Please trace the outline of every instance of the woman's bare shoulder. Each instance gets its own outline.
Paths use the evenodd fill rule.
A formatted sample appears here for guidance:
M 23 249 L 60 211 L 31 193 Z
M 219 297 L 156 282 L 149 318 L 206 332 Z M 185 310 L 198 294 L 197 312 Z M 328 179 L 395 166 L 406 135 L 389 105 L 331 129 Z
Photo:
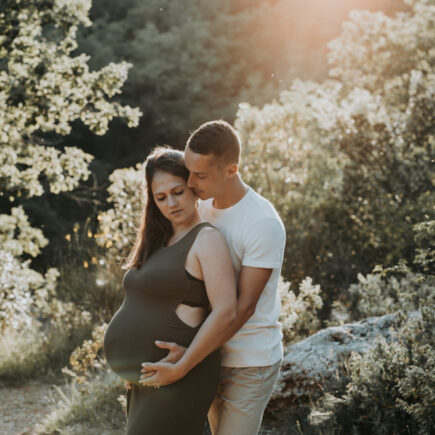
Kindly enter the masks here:
M 217 228 L 210 226 L 206 226 L 201 229 L 198 233 L 196 243 L 197 248 L 201 251 L 205 249 L 209 251 L 211 250 L 220 249 L 227 246 L 225 238 L 221 232 Z

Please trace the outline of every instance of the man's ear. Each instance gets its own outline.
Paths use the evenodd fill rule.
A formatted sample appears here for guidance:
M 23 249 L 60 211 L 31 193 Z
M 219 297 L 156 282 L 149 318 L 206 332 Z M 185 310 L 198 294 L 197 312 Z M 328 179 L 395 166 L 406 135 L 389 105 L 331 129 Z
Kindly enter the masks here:
M 232 164 L 228 164 L 226 168 L 226 174 L 231 178 L 237 175 L 239 167 L 237 163 L 230 163 Z

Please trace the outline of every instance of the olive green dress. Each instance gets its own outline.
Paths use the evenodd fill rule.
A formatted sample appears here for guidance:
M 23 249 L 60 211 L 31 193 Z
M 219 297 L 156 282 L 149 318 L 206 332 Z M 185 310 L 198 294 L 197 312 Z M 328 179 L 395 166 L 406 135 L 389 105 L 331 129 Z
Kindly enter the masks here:
M 221 360 L 219 350 L 214 351 L 181 379 L 172 384 L 158 388 L 141 386 L 138 382 L 141 374 L 141 362 L 157 362 L 167 355 L 168 351 L 155 346 L 155 340 L 173 342 L 188 347 L 201 325 L 192 327 L 184 323 L 174 311 L 180 303 L 195 306 L 208 306 L 209 304 L 204 282 L 193 277 L 185 270 L 186 257 L 198 233 L 203 227 L 212 225 L 205 222 L 195 226 L 181 239 L 172 245 L 157 249 L 139 269 L 130 269 L 124 274 L 123 283 L 125 298 L 123 303 L 109 323 L 104 339 L 104 352 L 109 365 L 120 377 L 133 383 L 132 389 L 127 393 L 127 435 L 202 435 L 207 413 L 217 390 Z

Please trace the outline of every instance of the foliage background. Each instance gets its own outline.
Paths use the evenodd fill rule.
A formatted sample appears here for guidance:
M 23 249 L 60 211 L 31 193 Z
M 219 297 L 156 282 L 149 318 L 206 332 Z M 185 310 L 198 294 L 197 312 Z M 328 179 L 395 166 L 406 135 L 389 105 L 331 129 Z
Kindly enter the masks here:
M 402 324 L 396 344 L 377 343 L 367 358 L 354 356 L 349 365 L 349 388 L 333 400 L 318 404 L 326 417 L 320 422 L 304 420 L 308 431 L 317 425 L 333 432 L 382 433 L 419 428 L 422 434 L 434 421 L 433 401 L 428 393 L 432 379 L 424 375 L 434 364 L 433 349 L 434 239 L 434 175 L 435 6 L 431 0 L 412 0 L 402 3 L 393 0 L 217 1 L 191 0 L 187 2 L 154 1 L 74 0 L 5 0 L 0 6 L 0 216 L 0 381 L 11 383 L 38 376 L 57 382 L 61 373 L 71 381 L 72 392 L 41 426 L 42 431 L 54 431 L 84 422 L 78 433 L 105 423 L 89 410 L 97 407 L 113 428 L 122 427 L 117 395 L 123 392 L 120 381 L 108 373 L 101 347 L 105 327 L 122 300 L 120 263 L 131 245 L 143 202 L 142 162 L 153 145 L 167 143 L 182 150 L 189 132 L 205 120 L 223 118 L 235 124 L 243 143 L 241 174 L 245 181 L 273 202 L 285 222 L 288 237 L 280 290 L 283 303 L 281 316 L 286 344 L 300 340 L 326 326 L 392 312 L 424 311 L 422 319 Z M 363 421 L 365 410 L 384 424 Z M 370 408 L 373 396 L 382 397 L 379 406 Z M 376 375 L 391 368 L 397 377 Z

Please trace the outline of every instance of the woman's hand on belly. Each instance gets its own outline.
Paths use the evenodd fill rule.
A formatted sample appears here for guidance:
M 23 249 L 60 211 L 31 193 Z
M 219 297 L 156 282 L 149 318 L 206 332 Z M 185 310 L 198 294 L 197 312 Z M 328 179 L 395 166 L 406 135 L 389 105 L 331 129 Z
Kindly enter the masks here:
M 139 383 L 144 386 L 158 387 L 171 384 L 177 381 L 183 377 L 185 373 L 179 365 L 166 362 L 161 362 L 157 363 L 143 363 L 141 371 L 143 373 L 140 378 Z M 154 373 L 150 373 L 152 369 Z
M 167 362 L 174 364 L 178 362 L 183 356 L 187 348 L 176 343 L 170 342 L 160 341 L 156 340 L 155 343 L 156 346 L 161 349 L 166 349 L 170 352 L 165 357 L 161 359 L 158 363 L 162 363 Z M 149 370 L 153 370 L 153 364 L 149 364 Z

